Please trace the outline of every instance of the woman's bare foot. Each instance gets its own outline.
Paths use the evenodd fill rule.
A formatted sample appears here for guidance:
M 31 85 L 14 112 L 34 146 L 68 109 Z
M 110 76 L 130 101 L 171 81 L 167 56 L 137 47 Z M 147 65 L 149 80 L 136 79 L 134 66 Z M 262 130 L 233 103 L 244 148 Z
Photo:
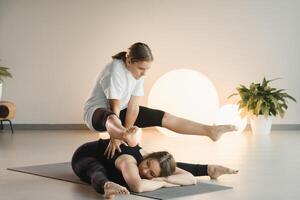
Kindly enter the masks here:
M 122 194 L 129 194 L 129 191 L 124 187 L 120 185 L 110 181 L 109 181 L 105 183 L 104 188 L 104 197 L 108 199 L 111 199 L 115 196 L 113 195 Z
M 133 126 L 129 128 L 125 131 L 124 137 L 127 144 L 132 147 L 137 146 L 140 141 L 141 134 L 141 130 L 136 126 Z
M 209 175 L 211 179 L 216 179 L 220 176 L 226 174 L 236 174 L 240 171 L 232 169 L 218 165 L 208 165 L 208 175 Z
M 236 131 L 237 131 L 237 127 L 233 125 L 214 125 L 212 126 L 211 126 L 210 130 L 210 134 L 207 136 L 209 137 L 214 141 L 215 141 L 219 140 L 222 135 L 227 132 Z

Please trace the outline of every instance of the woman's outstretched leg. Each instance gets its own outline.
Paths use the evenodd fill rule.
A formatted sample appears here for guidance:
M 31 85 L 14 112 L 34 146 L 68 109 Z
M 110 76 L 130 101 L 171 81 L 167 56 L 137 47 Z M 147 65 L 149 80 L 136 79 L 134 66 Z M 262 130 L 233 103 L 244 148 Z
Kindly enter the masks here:
M 212 126 L 199 123 L 186 119 L 175 116 L 169 113 L 165 113 L 162 120 L 162 127 L 163 127 L 178 133 L 190 135 L 195 135 L 208 136 L 211 140 L 216 141 L 221 137 L 224 133 L 237 130 L 235 126 L 231 125 L 216 125 L 218 126 L 212 125 Z
M 224 133 L 236 130 L 236 127 L 232 125 L 227 125 L 211 126 L 203 124 L 198 123 L 190 120 L 178 117 L 164 111 L 140 106 L 139 109 L 139 113 L 135 125 L 142 128 L 148 127 L 159 126 L 163 127 L 178 133 L 192 135 L 196 135 L 207 136 L 213 140 L 213 141 L 217 141 Z M 124 123 L 126 114 L 126 108 L 120 112 L 120 119 Z
M 211 165 L 193 164 L 187 163 L 177 162 L 177 167 L 178 167 L 191 173 L 192 175 L 197 176 L 208 176 L 212 179 L 216 179 L 220 176 L 226 174 L 237 174 L 238 172 L 238 170 L 231 169 L 220 165 Z
M 181 162 L 178 162 L 176 163 L 177 167 L 178 167 L 184 170 L 189 172 L 194 176 L 208 176 L 208 165 L 196 164 L 185 163 Z
M 229 168 L 219 165 L 208 165 L 207 172 L 208 170 L 208 175 L 209 175 L 211 179 L 216 179 L 220 176 L 226 174 L 236 174 L 240 171 L 238 170 L 237 170 Z

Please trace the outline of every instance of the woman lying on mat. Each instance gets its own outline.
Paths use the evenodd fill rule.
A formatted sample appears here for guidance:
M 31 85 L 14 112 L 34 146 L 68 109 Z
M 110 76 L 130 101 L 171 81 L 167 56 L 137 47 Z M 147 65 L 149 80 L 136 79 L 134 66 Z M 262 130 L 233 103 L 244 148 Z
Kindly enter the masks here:
M 138 145 L 132 147 L 124 145 L 125 144 L 120 145 L 121 151 L 116 153 L 112 158 L 107 158 L 105 155 L 105 151 L 109 143 L 109 139 L 101 140 L 86 143 L 80 146 L 75 152 L 72 159 L 72 168 L 76 175 L 82 180 L 92 185 L 95 190 L 109 198 L 116 194 L 129 194 L 128 189 L 134 192 L 143 192 L 155 190 L 164 187 L 170 187 L 182 185 L 189 185 L 196 184 L 196 178 L 193 176 L 210 176 L 213 180 L 224 174 L 235 174 L 239 171 L 217 165 L 207 165 L 180 163 L 175 161 L 172 155 L 165 151 L 156 152 L 148 154 Z M 134 143 L 135 137 L 138 133 L 138 127 L 132 127 L 127 131 L 131 133 L 131 142 Z

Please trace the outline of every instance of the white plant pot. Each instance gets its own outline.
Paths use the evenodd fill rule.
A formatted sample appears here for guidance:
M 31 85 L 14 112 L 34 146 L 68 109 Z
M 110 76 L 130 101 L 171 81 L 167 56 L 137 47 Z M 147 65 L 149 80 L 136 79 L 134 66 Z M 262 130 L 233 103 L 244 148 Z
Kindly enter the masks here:
M 250 118 L 250 122 L 252 131 L 254 134 L 261 134 L 266 135 L 270 134 L 271 130 L 272 122 L 272 118 L 273 117 L 269 116 L 267 118 L 263 115 L 257 115 L 259 116 Z

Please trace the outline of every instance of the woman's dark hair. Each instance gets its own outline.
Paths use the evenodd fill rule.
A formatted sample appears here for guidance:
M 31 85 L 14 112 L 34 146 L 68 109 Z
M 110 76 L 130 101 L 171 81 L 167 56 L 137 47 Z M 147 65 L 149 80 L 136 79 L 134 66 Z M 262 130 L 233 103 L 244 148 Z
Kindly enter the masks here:
M 129 47 L 127 56 L 130 60 L 132 63 L 142 61 L 153 61 L 153 57 L 150 49 L 148 45 L 140 42 L 136 43 L 135 43 Z M 114 59 L 122 59 L 125 63 L 126 59 L 126 56 L 127 52 L 125 51 L 121 52 L 120 52 L 113 56 L 111 57 Z
M 158 161 L 160 165 L 161 171 L 159 176 L 165 177 L 170 175 L 174 173 L 176 168 L 176 163 L 174 158 L 173 155 L 166 151 L 161 151 L 159 152 L 154 152 L 149 154 L 145 156 L 143 160 L 148 159 L 154 159 Z

